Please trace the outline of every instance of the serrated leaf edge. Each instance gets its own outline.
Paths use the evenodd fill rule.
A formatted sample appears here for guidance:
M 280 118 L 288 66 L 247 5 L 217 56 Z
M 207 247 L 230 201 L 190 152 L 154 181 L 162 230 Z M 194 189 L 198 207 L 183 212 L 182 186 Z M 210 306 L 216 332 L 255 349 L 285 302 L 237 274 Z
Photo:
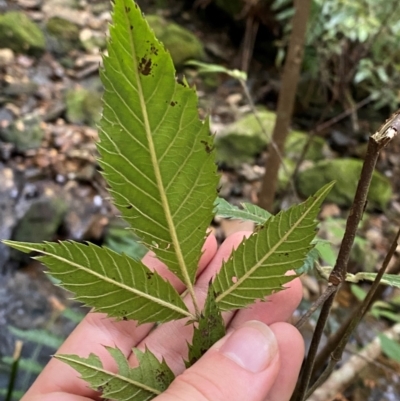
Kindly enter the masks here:
M 282 243 L 286 241 L 287 237 L 293 232 L 313 208 L 326 194 L 330 190 L 334 183 L 332 183 L 325 186 L 325 188 L 314 196 L 314 201 L 307 210 L 296 223 L 292 225 L 286 234 L 271 248 L 269 252 L 264 255 L 258 262 L 241 277 L 234 283 L 225 291 L 218 295 L 215 301 L 220 302 L 226 296 L 230 294 L 248 278 L 255 271 L 271 256 Z M 257 235 L 255 232 L 251 235 Z
M 156 180 L 156 184 L 158 188 L 163 209 L 164 209 L 165 215 L 172 241 L 173 248 L 176 253 L 176 257 L 181 270 L 183 279 L 188 291 L 189 292 L 194 303 L 196 311 L 198 308 L 194 291 L 193 284 L 191 281 L 188 269 L 187 269 L 173 220 L 171 211 L 169 207 L 167 196 L 164 189 L 161 173 L 158 162 L 149 121 L 148 111 L 146 107 L 143 90 L 138 67 L 136 50 L 131 30 L 129 30 L 129 44 L 131 48 L 132 60 L 137 81 L 137 91 L 143 115 L 145 133 L 147 138 L 152 164 L 154 171 Z M 126 9 L 123 11 L 127 24 L 130 24 Z
M 84 362 L 80 359 L 75 359 L 67 355 L 59 354 L 54 356 L 55 358 L 65 362 L 70 362 L 99 372 L 105 374 L 112 376 L 112 377 L 128 383 L 141 389 L 157 395 L 161 394 L 160 391 L 148 386 L 144 385 L 144 384 L 120 375 L 117 373 L 111 372 L 103 368 L 100 368 Z
M 56 259 L 86 272 L 104 281 L 121 288 L 136 295 L 146 298 L 154 302 L 178 313 L 191 319 L 196 318 L 189 311 L 178 307 L 170 303 L 164 301 L 160 298 L 155 298 L 144 292 L 139 291 L 131 287 L 97 273 L 92 270 L 87 268 L 82 265 L 69 260 L 52 253 L 41 250 L 8 240 L 4 240 L 3 243 L 17 249 L 21 250 L 37 252 L 42 254 L 34 259 L 39 258 L 44 255 Z M 52 244 L 48 242 L 43 243 L 51 245 Z M 139 263 L 133 259 L 132 259 L 135 263 Z M 127 258 L 131 259 L 130 257 L 125 255 Z M 62 242 L 58 244 L 56 245 L 62 244 Z M 114 252 L 110 250 L 108 251 Z

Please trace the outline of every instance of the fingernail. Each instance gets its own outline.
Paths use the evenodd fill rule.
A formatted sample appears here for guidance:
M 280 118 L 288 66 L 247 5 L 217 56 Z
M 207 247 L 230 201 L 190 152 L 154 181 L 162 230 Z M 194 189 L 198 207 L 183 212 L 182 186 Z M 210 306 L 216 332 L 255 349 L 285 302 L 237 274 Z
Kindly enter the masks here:
M 220 348 L 220 352 L 243 368 L 251 372 L 256 373 L 260 372 L 268 367 L 277 354 L 278 348 L 277 342 L 275 336 L 270 328 L 266 325 L 258 321 L 250 321 L 230 335 L 224 344 Z

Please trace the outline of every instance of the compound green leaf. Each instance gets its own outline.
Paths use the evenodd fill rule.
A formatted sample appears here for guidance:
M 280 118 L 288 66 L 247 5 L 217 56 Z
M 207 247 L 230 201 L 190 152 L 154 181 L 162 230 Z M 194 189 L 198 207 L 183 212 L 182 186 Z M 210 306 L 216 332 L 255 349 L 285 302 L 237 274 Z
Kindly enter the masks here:
M 120 350 L 116 348 L 105 347 L 117 364 L 118 370 L 117 374 L 104 368 L 100 360 L 96 355 L 92 354 L 87 358 L 82 358 L 75 355 L 58 355 L 55 357 L 67 363 L 81 374 L 82 379 L 88 382 L 91 388 L 102 393 L 102 397 L 118 401 L 146 401 L 152 399 L 167 389 L 167 388 L 174 379 L 174 375 L 164 361 L 160 362 L 147 348 L 144 353 L 136 349 L 133 350 L 138 360 L 139 364 L 138 368 L 130 368 L 126 358 Z
M 267 296 L 282 289 L 282 285 L 292 280 L 296 276 L 284 276 L 287 271 L 301 267 L 307 254 L 313 246 L 311 242 L 314 239 L 317 225 L 316 219 L 322 202 L 333 185 L 332 183 L 325 186 L 305 202 L 269 218 L 265 224 L 254 234 L 242 242 L 232 254 L 228 261 L 224 263 L 213 284 L 217 296 L 216 300 L 221 310 L 228 310 L 241 308 L 252 303 L 258 299 L 262 300 Z
M 207 228 L 213 217 L 213 208 L 218 180 L 213 149 L 213 138 L 210 134 L 208 120 L 202 123 L 198 117 L 196 92 L 184 82 L 178 84 L 170 55 L 155 37 L 136 4 L 131 0 L 115 0 L 113 16 L 113 24 L 110 28 L 110 39 L 102 73 L 102 80 L 105 87 L 103 115 L 100 124 L 98 149 L 101 155 L 100 163 L 115 203 L 125 219 L 144 243 L 149 248 L 189 287 L 193 283 Z
M 223 198 L 217 198 L 215 202 L 215 214 L 221 217 L 231 219 L 236 219 L 254 222 L 255 224 L 260 225 L 264 224 L 268 219 L 271 215 L 268 211 L 256 205 L 249 203 L 241 203 L 242 209 L 232 205 Z
M 164 322 L 185 317 L 193 317 L 186 307 L 179 295 L 169 282 L 164 281 L 157 273 L 151 271 L 141 263 L 123 254 L 121 255 L 107 248 L 101 248 L 92 244 L 86 245 L 72 242 L 51 243 L 47 242 L 41 244 L 4 241 L 8 245 L 23 252 L 39 252 L 37 259 L 49 267 L 52 276 L 60 279 L 64 288 L 76 294 L 76 299 L 92 307 L 97 311 L 106 313 L 110 316 L 125 319 L 134 319 L 140 323 L 153 322 Z

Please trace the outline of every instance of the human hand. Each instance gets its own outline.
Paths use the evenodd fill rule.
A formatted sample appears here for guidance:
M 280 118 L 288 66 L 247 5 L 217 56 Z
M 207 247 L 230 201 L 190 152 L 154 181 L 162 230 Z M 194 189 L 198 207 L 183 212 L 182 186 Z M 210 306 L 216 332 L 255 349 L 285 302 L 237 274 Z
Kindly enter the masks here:
M 98 355 L 106 369 L 116 370 L 115 363 L 103 346 L 118 347 L 129 359 L 132 364 L 136 362 L 131 350 L 134 346 L 142 349 L 146 346 L 158 357 L 163 357 L 177 376 L 175 380 L 165 392 L 154 399 L 156 401 L 175 401 L 179 400 L 202 401 L 288 401 L 295 385 L 304 354 L 304 346 L 301 334 L 291 325 L 286 323 L 301 300 L 301 285 L 299 280 L 295 279 L 287 285 L 287 289 L 269 297 L 269 302 L 259 302 L 248 308 L 238 311 L 223 314 L 227 327 L 227 335 L 215 344 L 196 364 L 185 371 L 183 360 L 187 354 L 187 343 L 192 337 L 192 327 L 183 320 L 166 323 L 153 330 L 153 324 L 138 325 L 133 321 L 116 321 L 98 313 L 89 313 L 62 345 L 58 352 L 62 354 L 77 354 L 85 358 L 91 353 Z M 72 368 L 57 359 L 52 359 L 25 395 L 21 401 L 88 401 L 101 399 L 99 393 L 91 390 Z M 231 235 L 218 250 L 215 237 L 209 236 L 204 247 L 205 250 L 200 261 L 196 287 L 199 298 L 205 299 L 208 283 L 231 253 L 232 248 L 237 246 L 247 233 L 242 232 Z M 179 292 L 184 290 L 182 283 L 173 276 L 162 263 L 150 255 L 146 255 L 144 263 L 172 282 Z

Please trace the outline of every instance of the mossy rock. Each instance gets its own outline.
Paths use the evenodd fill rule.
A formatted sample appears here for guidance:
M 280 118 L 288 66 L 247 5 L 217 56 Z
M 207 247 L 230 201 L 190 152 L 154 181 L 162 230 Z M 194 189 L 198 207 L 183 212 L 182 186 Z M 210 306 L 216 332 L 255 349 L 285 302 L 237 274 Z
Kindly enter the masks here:
M 265 129 L 270 136 L 265 135 L 255 115 L 251 113 L 243 117 L 237 121 L 225 127 L 223 131 L 216 136 L 215 142 L 217 157 L 217 161 L 223 163 L 229 167 L 237 167 L 243 163 L 253 163 L 256 155 L 260 154 L 267 145 L 274 126 L 276 117 L 275 113 L 265 110 L 259 110 L 258 116 L 262 122 Z
M 75 48 L 80 48 L 81 46 L 79 38 L 80 30 L 78 26 L 72 22 L 62 18 L 58 17 L 52 17 L 47 21 L 46 26 L 47 31 L 50 36 L 49 38 L 50 44 L 51 49 L 58 53 L 65 53 Z
M 301 194 L 307 197 L 313 194 L 324 185 L 336 179 L 336 184 L 327 196 L 326 201 L 335 203 L 341 206 L 350 207 L 353 201 L 363 162 L 357 159 L 346 158 L 346 159 L 323 160 L 316 163 L 311 167 L 299 173 L 297 180 L 298 189 Z M 374 172 L 368 196 L 368 208 L 377 208 L 384 210 L 392 195 L 392 189 L 390 181 L 379 172 L 375 171 Z
M 162 17 L 157 15 L 148 15 L 146 18 L 150 26 L 154 31 L 156 36 L 164 45 L 170 53 L 176 68 L 181 68 L 184 64 L 184 63 L 190 59 L 204 59 L 205 55 L 203 45 L 195 35 L 188 30 L 172 22 L 168 21 Z
M 293 160 L 297 160 L 301 154 L 309 139 L 309 134 L 299 131 L 292 131 L 288 136 L 285 145 L 285 156 Z M 320 137 L 314 136 L 312 139 L 304 158 L 306 160 L 318 161 L 324 158 L 324 148 L 326 145 L 324 139 Z
M 43 198 L 34 202 L 29 208 L 26 213 L 18 223 L 14 229 L 12 236 L 13 240 L 17 241 L 38 243 L 44 241 L 49 241 L 53 240 L 60 226 L 67 211 L 67 206 L 63 200 L 58 198 Z M 11 256 L 13 260 L 24 261 L 29 260 L 28 256 L 19 251 L 12 250 Z
M 261 153 L 270 142 L 271 137 L 275 123 L 276 117 L 276 113 L 263 109 L 259 109 L 257 114 L 262 123 L 267 135 L 261 128 L 257 118 L 253 113 L 246 115 L 235 122 L 226 126 L 216 137 L 217 161 L 223 163 L 227 166 L 233 168 L 237 167 L 242 163 L 253 163 L 256 156 Z M 297 160 L 308 140 L 308 134 L 300 131 L 291 131 L 286 141 L 284 154 L 288 159 Z M 323 150 L 326 145 L 323 139 L 318 137 L 314 137 L 304 159 L 316 161 L 323 158 Z
M 37 56 L 43 53 L 45 49 L 45 39 L 43 33 L 37 24 L 30 20 L 28 16 L 24 13 L 15 11 L 11 11 L 0 16 L 0 48 L 9 48 L 18 53 L 24 53 Z
M 40 147 L 45 134 L 41 126 L 41 119 L 36 115 L 30 114 L 32 115 L 26 115 L 24 118 L 17 120 L 8 127 L 0 131 L 0 139 L 6 142 L 14 144 L 16 149 L 21 152 L 24 152 L 30 149 L 36 149 Z
M 66 105 L 67 107 L 66 116 L 69 122 L 76 124 L 86 124 L 92 126 L 94 126 L 100 121 L 102 105 L 101 100 L 101 95 L 97 92 L 81 88 L 69 90 L 66 95 Z

